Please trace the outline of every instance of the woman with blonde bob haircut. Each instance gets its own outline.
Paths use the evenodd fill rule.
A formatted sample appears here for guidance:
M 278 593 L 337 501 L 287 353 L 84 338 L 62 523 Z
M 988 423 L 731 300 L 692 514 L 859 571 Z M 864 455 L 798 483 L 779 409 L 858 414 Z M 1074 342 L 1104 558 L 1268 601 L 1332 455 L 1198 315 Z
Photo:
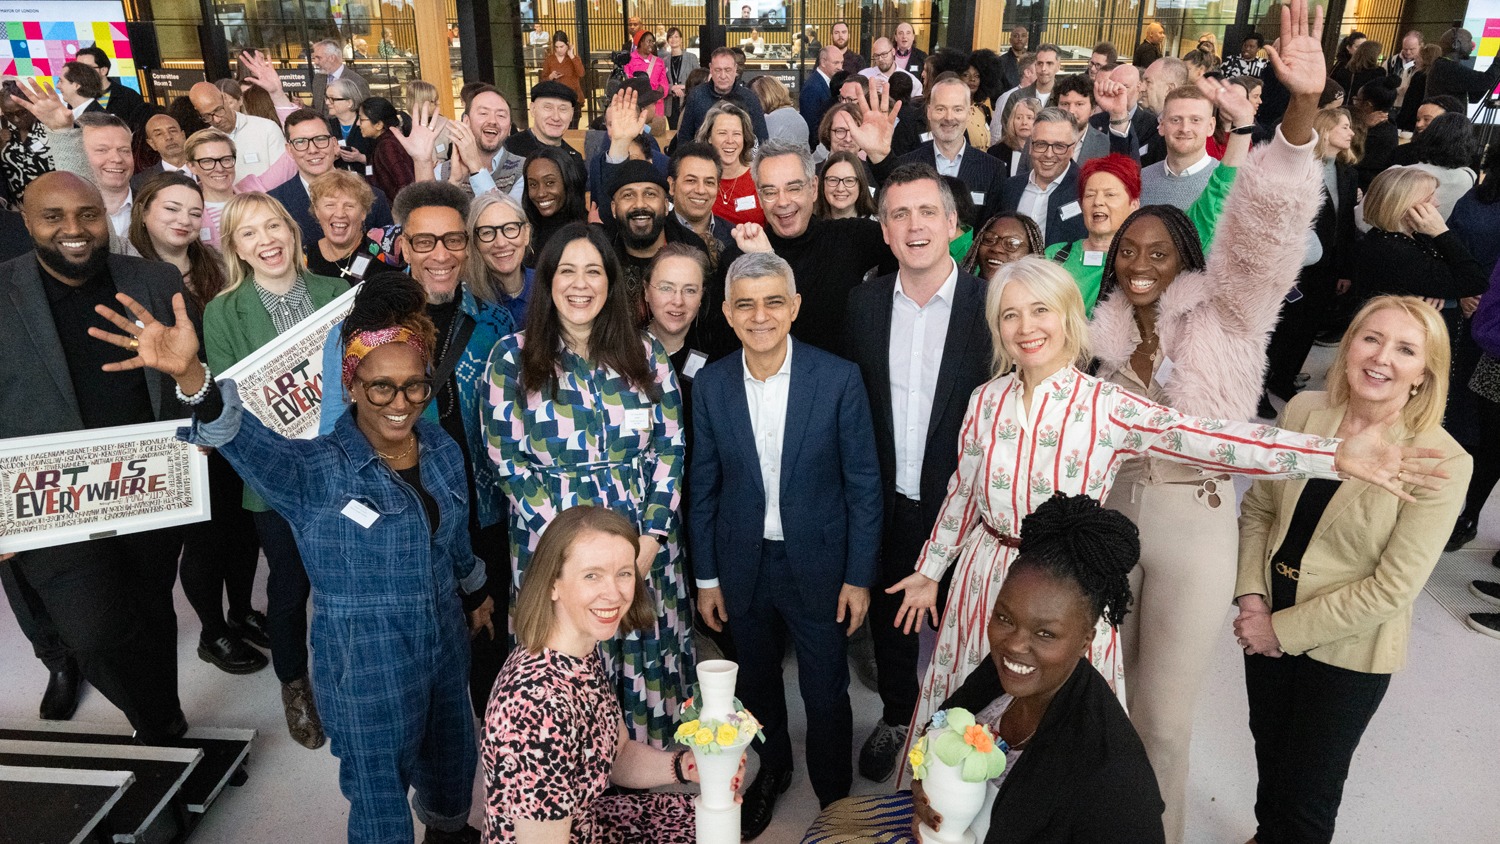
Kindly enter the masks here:
M 1241 506 L 1235 632 L 1243 657 L 1250 718 L 1259 777 L 1255 810 L 1258 841 L 1331 841 L 1344 785 L 1355 750 L 1397 670 L 1405 665 L 1413 604 L 1435 566 L 1462 505 L 1474 461 L 1440 425 L 1448 391 L 1449 337 L 1441 314 L 1418 297 L 1381 295 L 1362 307 L 1342 339 L 1328 375 L 1328 392 L 1301 392 L 1289 402 L 1280 419 L 1281 428 L 1322 437 L 1346 437 L 1390 426 L 1387 434 L 1396 444 L 1430 451 L 1451 481 L 1438 491 L 1404 477 L 1404 498 L 1369 493 L 1366 484 L 1356 480 L 1318 479 L 1281 485 L 1254 484 Z
M 1124 461 L 1146 454 L 1210 471 L 1263 477 L 1339 477 L 1339 472 L 1367 479 L 1399 495 L 1406 494 L 1398 475 L 1410 483 L 1429 484 L 1428 471 L 1417 464 L 1417 458 L 1439 455 L 1426 449 L 1404 450 L 1381 439 L 1386 428 L 1376 425 L 1347 440 L 1328 439 L 1242 422 L 1198 418 L 1152 402 L 1077 369 L 1089 346 L 1082 297 L 1069 272 L 1043 257 L 1027 256 L 1000 267 L 990 284 L 985 307 L 994 345 L 997 377 L 974 391 L 962 426 L 960 465 L 932 534 L 918 558 L 916 571 L 890 590 L 906 592 L 895 622 L 911 632 L 926 616 L 937 622 L 937 586 L 949 568 L 956 566 L 936 645 L 912 724 L 926 723 L 934 706 L 945 700 L 986 657 L 982 641 L 1001 584 L 1018 549 L 1021 519 L 1058 492 L 1104 499 Z M 1087 655 L 1123 701 L 1125 687 L 1118 632 L 1102 622 Z
M 605 507 L 575 506 L 556 515 L 539 541 L 522 581 L 513 616 L 518 644 L 496 679 L 486 712 L 481 748 L 486 790 L 486 842 L 619 841 L 689 844 L 696 839 L 690 795 L 682 793 L 603 794 L 611 784 L 637 790 L 699 781 L 692 755 L 687 750 L 665 751 L 629 739 L 618 699 L 599 654 L 599 642 L 654 625 L 653 603 L 635 565 L 638 531 L 625 517 Z
M 1420 296 L 1441 308 L 1441 300 L 1458 300 L 1486 293 L 1489 278 L 1459 237 L 1450 230 L 1436 200 L 1440 181 L 1429 172 L 1415 167 L 1394 167 L 1381 172 L 1372 182 L 1362 202 L 1364 219 L 1370 226 L 1355 255 L 1355 284 L 1362 299 L 1381 294 Z M 1457 328 L 1457 309 L 1451 310 L 1451 327 Z

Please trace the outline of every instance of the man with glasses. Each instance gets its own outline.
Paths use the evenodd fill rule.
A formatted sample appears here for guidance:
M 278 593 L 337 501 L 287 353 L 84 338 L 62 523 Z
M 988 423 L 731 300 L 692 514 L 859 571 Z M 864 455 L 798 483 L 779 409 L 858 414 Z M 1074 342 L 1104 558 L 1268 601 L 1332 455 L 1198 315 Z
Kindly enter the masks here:
M 1080 240 L 1087 234 L 1077 190 L 1078 168 L 1071 157 L 1078 140 L 1078 132 L 1071 116 L 1060 108 L 1045 108 L 1037 115 L 1028 147 L 1030 170 L 1011 177 L 1002 185 L 1000 210 L 1017 212 L 1031 218 L 1041 231 L 1045 245 Z
M 285 139 L 280 128 L 274 121 L 237 112 L 228 103 L 223 94 L 212 82 L 201 82 L 193 85 L 189 92 L 189 98 L 199 117 L 210 126 L 226 134 L 235 142 L 237 160 L 237 174 L 239 178 L 265 173 L 285 152 Z
M 1091 53 L 1087 70 L 1087 76 L 1090 81 L 1097 79 L 1100 72 L 1108 72 L 1117 64 L 1118 58 L 1117 50 L 1111 42 L 1104 41 L 1097 44 L 1093 49 Z
M 859 71 L 860 75 L 872 80 L 878 79 L 887 84 L 894 73 L 905 73 L 912 81 L 912 97 L 920 97 L 922 93 L 922 83 L 918 74 L 910 72 L 896 66 L 896 58 L 895 47 L 889 39 L 883 37 L 877 39 L 872 45 L 871 66 Z
M 359 74 L 345 65 L 342 51 L 338 42 L 330 39 L 317 42 L 313 47 L 311 61 L 317 71 L 312 80 L 312 98 L 313 108 L 324 115 L 328 115 L 327 92 L 329 84 L 336 80 L 347 80 L 357 87 L 359 100 L 368 99 L 371 93 L 367 81 Z
M 314 249 L 322 236 L 322 230 L 312 210 L 309 185 L 312 179 L 333 169 L 337 158 L 338 147 L 325 119 L 310 109 L 300 109 L 289 114 L 285 121 L 286 142 L 298 175 L 269 190 L 269 195 L 281 202 L 301 227 L 304 247 Z M 363 230 L 391 225 L 392 216 L 387 198 L 381 189 L 372 185 L 374 203 L 364 221 Z
M 957 231 L 956 203 L 945 181 L 926 163 L 901 164 L 887 179 L 880 196 L 879 215 L 884 236 L 898 262 L 898 272 L 861 284 L 849 294 L 845 356 L 859 365 L 870 402 L 884 497 L 883 533 L 876 582 L 871 590 L 870 624 L 883 714 L 864 744 L 858 761 L 861 776 L 880 783 L 888 779 L 895 769 L 919 695 L 917 632 L 905 632 L 894 624 L 902 597 L 884 592 L 912 573 L 918 556 L 935 523 L 957 465 L 960 430 L 971 392 L 989 379 L 992 362 L 991 341 L 984 314 L 986 282 L 959 269 L 946 246 Z M 934 97 L 947 86 L 934 85 Z

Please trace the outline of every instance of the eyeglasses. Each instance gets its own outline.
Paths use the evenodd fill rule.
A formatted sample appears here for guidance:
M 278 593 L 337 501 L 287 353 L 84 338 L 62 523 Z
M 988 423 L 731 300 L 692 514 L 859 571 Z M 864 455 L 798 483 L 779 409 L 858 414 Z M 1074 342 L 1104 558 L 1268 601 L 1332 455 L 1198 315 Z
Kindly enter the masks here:
M 487 243 L 495 240 L 497 234 L 503 235 L 506 239 L 511 240 L 518 238 L 527 224 L 520 222 L 512 222 L 494 226 L 477 226 L 474 232 L 475 236 L 479 241 Z
M 837 177 L 827 176 L 823 179 L 825 186 L 832 188 L 854 189 L 858 187 L 859 183 L 858 177 Z
M 878 53 L 872 54 L 872 59 L 877 60 L 893 55 L 894 50 L 889 50 Z
M 311 146 L 318 149 L 326 149 L 333 141 L 333 136 L 325 134 L 306 138 L 298 138 L 289 140 L 287 143 L 297 151 L 305 151 Z
M 795 199 L 802 196 L 807 191 L 807 185 L 803 182 L 799 181 L 788 184 L 784 189 L 773 186 L 762 187 L 759 192 L 763 204 L 775 203 L 784 192 L 788 198 Z
M 392 403 L 398 393 L 404 395 L 408 402 L 415 405 L 424 403 L 431 397 L 433 390 L 432 381 L 425 379 L 413 380 L 399 386 L 390 380 L 379 379 L 371 382 L 360 381 L 363 390 L 370 403 L 377 407 L 384 407 Z
M 1044 153 L 1050 152 L 1059 155 L 1067 154 L 1076 144 L 1076 142 L 1063 143 L 1061 142 L 1042 142 L 1034 140 L 1030 142 L 1032 147 L 1038 151 Z
M 673 298 L 679 294 L 685 298 L 689 298 L 700 296 L 702 292 L 702 288 L 697 286 L 689 285 L 678 287 L 668 283 L 663 282 L 652 285 L 653 289 L 663 296 Z
M 842 138 L 847 138 L 852 136 L 852 129 L 845 127 L 834 127 L 830 129 L 830 133 L 833 137 Z
M 466 249 L 469 238 L 467 232 L 459 232 L 449 232 L 441 235 L 425 234 L 403 234 L 412 251 L 421 254 L 429 253 L 435 249 L 439 241 L 452 253 Z
M 983 234 L 980 238 L 981 245 L 988 247 L 999 245 L 1004 252 L 1010 253 L 1019 250 L 1024 244 L 1023 239 L 1013 236 L 1006 236 L 991 232 Z
M 353 102 L 353 98 L 331 97 L 327 97 L 328 102 Z
M 223 116 L 226 108 L 222 105 L 209 112 L 198 112 L 199 117 L 206 122 L 212 122 Z
M 237 158 L 233 155 L 216 158 L 198 158 L 193 160 L 200 170 L 211 171 L 221 168 L 228 169 L 234 166 Z

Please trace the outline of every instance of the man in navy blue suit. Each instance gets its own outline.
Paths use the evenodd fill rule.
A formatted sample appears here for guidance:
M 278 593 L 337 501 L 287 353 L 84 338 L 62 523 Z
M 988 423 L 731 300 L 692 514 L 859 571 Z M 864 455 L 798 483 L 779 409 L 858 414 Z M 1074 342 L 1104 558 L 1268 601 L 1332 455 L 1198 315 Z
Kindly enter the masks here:
M 1002 184 L 1000 211 L 1016 211 L 1029 217 L 1041 228 L 1045 244 L 1068 243 L 1081 239 L 1087 234 L 1078 197 L 1077 181 L 1078 167 L 1071 158 L 1079 140 L 1077 128 L 1070 115 L 1058 108 L 1046 108 L 1039 113 L 1034 123 L 1032 137 L 1028 144 L 1030 169 L 1011 177 Z
M 814 139 L 815 144 L 822 118 L 833 101 L 833 94 L 830 88 L 833 75 L 839 71 L 842 60 L 841 50 L 829 44 L 820 50 L 815 72 L 806 78 L 799 96 L 799 112 L 808 125 L 810 137 Z
M 756 744 L 761 769 L 743 797 L 742 834 L 746 841 L 762 833 L 770 822 L 777 797 L 791 785 L 792 760 L 781 667 L 787 633 L 797 651 L 800 689 L 806 711 L 809 779 L 823 807 L 849 794 L 852 780 L 852 728 L 846 637 L 863 624 L 881 538 L 882 490 L 868 400 L 857 365 L 788 337 L 800 305 L 791 265 L 771 252 L 753 252 L 737 258 L 727 270 L 724 312 L 744 349 L 705 367 L 696 378 L 692 399 L 695 443 L 691 466 L 690 529 L 702 617 L 716 630 L 728 619 L 740 663 L 738 696 L 764 726 L 765 740 Z
M 313 249 L 323 236 L 322 228 L 313 212 L 308 186 L 312 179 L 333 169 L 338 148 L 325 119 L 309 109 L 300 109 L 287 116 L 284 126 L 287 142 L 287 151 L 292 157 L 298 169 L 297 176 L 268 191 L 269 195 L 282 203 L 302 230 L 304 244 Z M 393 221 L 387 198 L 379 188 L 371 185 L 374 196 L 374 202 L 364 222 L 364 229 L 391 225 Z

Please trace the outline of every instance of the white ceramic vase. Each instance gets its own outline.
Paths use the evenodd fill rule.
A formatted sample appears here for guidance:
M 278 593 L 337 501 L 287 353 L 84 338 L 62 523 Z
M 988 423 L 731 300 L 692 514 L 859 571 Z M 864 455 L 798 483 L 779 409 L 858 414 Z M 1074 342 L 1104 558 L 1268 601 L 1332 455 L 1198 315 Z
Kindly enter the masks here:
M 694 746 L 693 753 L 699 774 L 700 795 L 694 800 L 697 844 L 738 844 L 740 840 L 741 821 L 740 806 L 734 799 L 733 781 L 748 745 L 749 740 L 731 747 L 716 747 L 716 753 Z M 723 721 L 734 712 L 734 694 L 738 667 L 736 663 L 725 660 L 708 660 L 697 665 L 700 695 L 699 719 Z
M 932 830 L 924 824 L 920 828 L 922 844 L 974 844 L 975 837 L 969 829 L 983 806 L 987 784 L 984 780 L 976 783 L 962 780 L 960 768 L 946 764 L 931 750 L 937 737 L 947 728 L 928 732 L 927 771 L 922 781 L 923 789 L 933 811 L 942 818 L 941 831 Z

